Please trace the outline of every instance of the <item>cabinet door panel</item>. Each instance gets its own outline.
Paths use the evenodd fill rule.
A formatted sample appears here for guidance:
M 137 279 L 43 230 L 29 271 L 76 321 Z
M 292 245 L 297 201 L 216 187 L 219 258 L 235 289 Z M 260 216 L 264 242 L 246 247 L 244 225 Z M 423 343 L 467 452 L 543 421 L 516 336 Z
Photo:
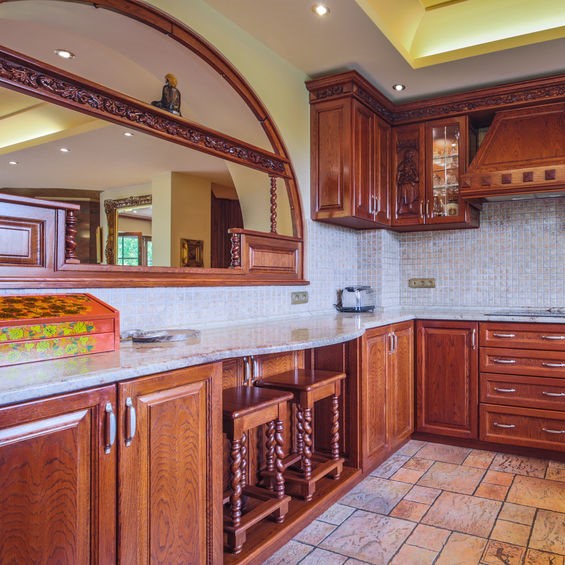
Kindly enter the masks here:
M 221 364 L 196 367 L 148 377 L 119 385 L 119 403 L 121 410 L 121 451 L 119 470 L 120 561 L 124 563 L 151 564 L 198 564 L 221 562 L 221 520 L 217 514 L 221 508 L 221 431 L 220 414 Z M 135 425 L 133 419 L 135 409 Z
M 104 453 L 104 407 L 108 401 L 115 407 L 115 389 L 114 386 L 0 409 L 0 563 L 57 563 L 73 565 L 79 563 L 96 563 L 105 564 L 115 562 L 115 480 L 116 448 Z
M 477 438 L 478 388 L 478 357 L 476 345 L 477 324 L 472 322 L 438 322 L 422 321 L 417 323 L 418 330 L 417 339 L 418 364 L 417 373 L 417 427 L 418 431 L 458 437 Z
M 375 116 L 374 122 L 375 156 L 373 197 L 374 199 L 373 204 L 374 220 L 379 224 L 383 226 L 390 226 L 391 221 L 389 188 L 390 168 L 391 127 L 379 118 Z
M 355 158 L 353 164 L 354 175 L 352 184 L 354 188 L 354 215 L 358 217 L 373 220 L 374 194 L 374 187 L 376 180 L 376 172 L 374 166 L 376 162 L 376 150 L 374 125 L 375 119 L 373 112 L 359 103 L 355 103 L 353 109 L 353 154 Z

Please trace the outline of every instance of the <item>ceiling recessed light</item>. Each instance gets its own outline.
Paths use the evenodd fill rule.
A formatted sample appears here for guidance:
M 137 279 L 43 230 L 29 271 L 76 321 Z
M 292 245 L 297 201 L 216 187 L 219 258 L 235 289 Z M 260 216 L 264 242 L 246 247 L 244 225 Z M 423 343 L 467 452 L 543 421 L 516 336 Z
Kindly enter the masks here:
M 406 89 L 406 86 L 403 84 L 398 83 L 392 85 L 393 90 L 398 91 L 402 91 Z
M 8 164 L 10 165 L 14 165 L 14 166 L 19 164 L 19 162 L 15 161 L 9 161 Z
M 59 152 L 66 153 L 70 152 L 70 149 L 66 147 L 62 147 L 58 150 L 61 151 Z
M 55 54 L 64 59 L 71 59 L 75 57 L 75 54 L 68 50 L 62 49 L 55 49 L 54 52 Z
M 131 132 L 124 132 L 124 134 L 123 135 L 127 137 L 132 137 L 134 134 Z
M 329 8 L 323 4 L 315 4 L 312 8 L 313 12 L 319 16 L 325 16 L 329 14 L 330 12 Z

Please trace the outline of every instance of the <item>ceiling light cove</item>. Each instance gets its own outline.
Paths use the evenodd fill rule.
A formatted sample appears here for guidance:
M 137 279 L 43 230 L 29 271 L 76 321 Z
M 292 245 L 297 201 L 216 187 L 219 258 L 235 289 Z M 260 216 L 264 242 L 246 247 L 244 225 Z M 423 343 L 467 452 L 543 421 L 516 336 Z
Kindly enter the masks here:
M 512 48 L 565 37 L 565 2 L 561 0 L 543 0 L 543 8 L 536 2 L 509 0 L 397 0 L 393 3 L 380 0 L 357 0 L 355 1 L 414 69 Z
M 312 11 L 319 16 L 325 16 L 329 14 L 330 13 L 330 9 L 325 5 L 320 3 L 313 6 L 312 7 Z
M 400 83 L 397 83 L 392 85 L 393 90 L 400 92 L 406 89 L 406 87 L 405 85 Z
M 68 50 L 64 49 L 55 49 L 54 52 L 55 54 L 64 59 L 70 59 L 75 58 L 75 54 L 72 52 Z

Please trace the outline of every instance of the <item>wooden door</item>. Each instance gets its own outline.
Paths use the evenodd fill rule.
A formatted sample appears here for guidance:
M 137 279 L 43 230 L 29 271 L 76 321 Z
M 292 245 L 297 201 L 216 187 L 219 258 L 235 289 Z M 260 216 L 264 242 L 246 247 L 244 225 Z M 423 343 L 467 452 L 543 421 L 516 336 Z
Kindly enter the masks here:
M 392 334 L 393 352 L 389 357 L 390 366 L 387 376 L 387 443 L 390 450 L 394 450 L 400 444 L 410 437 L 414 430 L 414 337 L 413 322 L 410 321 L 393 325 L 389 328 Z
M 120 455 L 119 470 L 119 563 L 181 565 L 222 563 L 222 538 L 221 399 L 221 364 L 217 363 L 173 371 L 133 380 L 118 385 Z
M 468 438 L 477 438 L 478 402 L 478 351 L 477 342 L 478 324 L 474 322 L 417 321 L 417 386 L 416 393 L 417 431 L 441 435 Z
M 111 419 L 116 407 L 114 385 L 74 394 L 61 396 L 0 409 L 0 563 L 26 563 L 95 564 L 106 565 L 116 562 L 116 445 L 111 445 Z

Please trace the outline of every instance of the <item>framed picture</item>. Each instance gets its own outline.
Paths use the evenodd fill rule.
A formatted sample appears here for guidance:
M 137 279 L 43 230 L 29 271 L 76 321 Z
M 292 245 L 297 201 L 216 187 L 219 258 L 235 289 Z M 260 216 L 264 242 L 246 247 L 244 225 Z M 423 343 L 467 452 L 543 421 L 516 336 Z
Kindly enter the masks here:
M 198 240 L 182 239 L 181 237 L 181 248 L 180 259 L 181 267 L 203 267 L 203 240 Z

